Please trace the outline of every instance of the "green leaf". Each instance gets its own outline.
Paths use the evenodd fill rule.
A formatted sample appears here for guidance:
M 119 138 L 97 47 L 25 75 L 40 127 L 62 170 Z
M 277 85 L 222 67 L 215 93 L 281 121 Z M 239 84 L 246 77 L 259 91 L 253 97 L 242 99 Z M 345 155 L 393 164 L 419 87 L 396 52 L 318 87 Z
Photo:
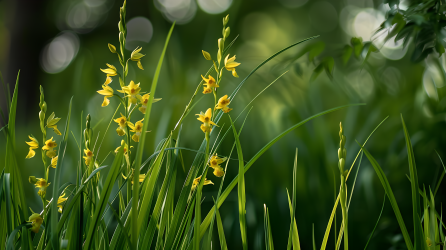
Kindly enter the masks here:
M 309 55 L 308 53 L 309 61 L 312 62 L 313 62 L 315 57 L 316 57 L 322 53 L 324 51 L 325 47 L 325 43 L 321 41 L 319 42 L 317 42 L 311 45 L 310 46 Z
M 365 64 L 369 57 L 372 52 L 377 52 L 379 51 L 373 43 L 369 42 L 368 42 L 364 44 L 364 50 L 367 50 L 366 56 L 363 62 L 362 63 L 362 67 Z
M 112 164 L 111 168 L 108 173 L 107 177 L 100 195 L 101 199 L 97 202 L 93 217 L 91 218 L 89 227 L 86 236 L 86 240 L 84 244 L 84 248 L 90 249 L 94 235 L 101 219 L 101 217 L 106 206 L 115 181 L 118 176 L 120 172 L 120 166 L 122 161 L 123 155 L 123 147 L 120 147 L 118 151 Z
M 265 239 L 265 245 L 267 250 L 274 250 L 274 247 L 272 235 L 268 209 L 265 204 L 264 207 L 264 221 Z
M 382 215 L 382 214 L 385 204 L 386 197 L 384 195 L 384 198 L 382 208 L 379 216 L 374 228 L 373 229 L 368 240 L 364 249 L 365 250 L 366 250 L 369 243 L 373 236 L 377 226 L 379 222 Z
M 138 207 L 139 199 L 135 198 L 138 197 L 139 195 L 139 178 L 141 162 L 143 154 L 144 145 L 146 137 L 146 133 L 142 133 L 140 138 L 136 156 L 134 163 L 133 188 L 133 197 L 135 197 L 132 202 L 131 228 L 132 244 L 136 244 L 138 238 L 142 223 L 143 219 L 147 213 L 147 209 L 142 209 L 138 214 Z M 144 118 L 143 128 L 142 131 L 147 131 L 151 112 L 152 103 L 154 98 L 159 77 L 163 61 L 167 48 L 175 23 L 175 21 L 171 27 L 166 39 L 164 47 L 160 57 L 158 63 L 152 83 L 149 100 L 148 101 Z M 151 191 L 150 188 L 144 197 L 143 204 L 147 205 L 147 202 L 151 201 L 153 189 Z M 153 178 L 153 172 L 149 180 L 154 183 L 150 183 L 154 185 L 158 176 L 158 173 L 155 173 L 157 178 Z M 148 187 L 152 187 L 152 185 L 148 185 Z M 139 221 L 139 216 L 142 217 Z
M 237 150 L 239 162 L 238 183 L 238 198 L 239 218 L 240 226 L 243 248 L 244 250 L 248 249 L 247 237 L 246 226 L 246 216 L 245 218 L 246 211 L 246 207 L 245 209 L 246 203 L 245 191 L 244 174 L 244 166 L 243 155 L 241 146 L 238 135 L 231 117 L 229 116 L 230 121 L 233 129 L 234 136 L 236 143 Z
M 218 232 L 220 243 L 220 248 L 223 250 L 228 250 L 225 237 L 223 226 L 221 219 L 220 214 L 218 209 L 216 209 L 216 216 Z
M 298 149 L 296 148 L 295 158 L 293 168 L 293 198 L 292 203 L 291 203 L 289 195 L 288 190 L 287 191 L 288 200 L 290 208 L 290 214 L 291 218 L 289 236 L 287 249 L 290 250 L 291 248 L 291 243 L 292 241 L 293 249 L 296 250 L 300 250 L 300 245 L 298 233 L 297 229 L 297 225 L 295 219 L 296 194 L 297 168 Z
M 358 144 L 362 149 L 366 155 L 373 167 L 382 185 L 385 190 L 390 202 L 395 214 L 399 225 L 403 235 L 406 245 L 409 250 L 413 250 L 414 249 L 409 235 L 400 211 L 396 201 L 395 197 L 388 181 L 381 167 L 380 166 L 370 153 L 362 146 L 358 143 Z M 420 249 L 422 248 L 417 248 Z
M 293 249 L 295 250 L 299 250 L 301 249 L 297 226 L 295 218 L 295 216 L 292 216 L 292 224 L 293 228 L 292 235 L 291 234 L 292 239 Z M 288 191 L 287 189 L 288 200 L 290 211 L 290 216 L 292 213 L 294 208 L 295 211 L 295 209 L 294 205 L 293 205 L 288 193 Z M 294 197 L 293 198 L 294 200 Z M 291 231 L 291 228 L 290 229 Z
M 402 114 L 401 115 L 401 120 L 404 132 L 405 138 L 408 157 L 409 166 L 411 183 L 412 200 L 413 218 L 414 224 L 417 219 L 420 214 L 421 214 L 420 201 L 418 193 L 419 186 L 418 183 L 418 179 L 415 161 L 412 145 L 410 139 Z M 414 234 L 415 238 L 414 245 L 415 249 L 422 249 L 422 245 L 424 245 L 424 239 L 422 231 L 416 225 L 414 228 Z
M 9 234 L 8 240 L 6 244 L 6 249 L 9 250 L 15 250 L 16 248 L 14 246 L 14 240 L 15 236 L 22 228 L 23 227 L 30 227 L 31 224 L 28 222 L 24 222 L 15 228 L 10 235 Z
M 323 69 L 324 71 L 324 65 L 325 64 L 321 63 L 313 70 L 313 72 L 310 78 L 310 82 L 312 82 L 319 76 L 322 71 Z
M 351 44 L 353 48 L 353 49 L 354 54 L 358 59 L 360 55 L 363 47 L 362 38 L 360 37 L 352 37 L 351 40 Z
M 330 79 L 331 80 L 333 80 L 334 63 L 334 61 L 333 57 L 328 57 L 326 58 L 325 58 L 323 63 L 325 71 L 327 75 Z
M 65 154 L 69 132 L 69 128 L 71 113 L 72 104 L 73 96 L 70 100 L 67 119 L 66 121 L 64 134 L 63 136 L 63 140 L 60 144 L 59 149 L 58 159 L 56 168 L 53 181 L 53 196 L 52 200 L 57 201 L 60 195 L 59 190 L 60 175 L 62 171 L 62 166 Z M 59 217 L 57 212 L 58 210 L 57 206 L 57 202 L 52 202 L 51 207 L 52 212 L 50 213 L 51 223 L 51 228 L 54 230 L 51 230 L 51 239 L 53 248 L 57 250 L 60 246 L 59 241 L 59 237 L 58 233 L 56 229 Z
M 348 105 L 341 106 L 324 111 L 310 117 L 296 124 L 283 132 L 276 137 L 267 144 L 251 158 L 249 162 L 244 167 L 245 174 L 249 169 L 256 161 L 259 157 L 265 153 L 269 148 L 286 135 L 292 131 L 306 123 L 311 120 L 320 116 L 345 108 L 355 106 L 364 105 L 366 104 L 352 104 Z M 223 193 L 222 193 L 221 197 L 218 201 L 217 207 L 220 207 L 228 196 L 229 194 L 238 182 L 238 176 L 233 179 L 233 180 L 227 187 Z M 214 212 L 215 206 L 209 212 L 205 219 L 202 223 L 200 229 L 200 234 L 202 238 L 206 230 L 210 223 L 210 221 Z
M 314 233 L 314 222 L 312 225 L 312 236 L 313 250 L 316 250 L 315 238 Z

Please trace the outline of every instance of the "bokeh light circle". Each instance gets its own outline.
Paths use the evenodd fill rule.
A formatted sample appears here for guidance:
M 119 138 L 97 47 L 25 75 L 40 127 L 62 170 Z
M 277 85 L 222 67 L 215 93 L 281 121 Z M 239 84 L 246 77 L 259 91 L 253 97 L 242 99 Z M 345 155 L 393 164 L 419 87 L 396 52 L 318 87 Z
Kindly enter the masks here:
M 153 26 L 149 19 L 148 19 L 144 17 L 136 17 L 131 19 L 127 22 L 127 25 L 126 49 L 133 50 L 137 46 L 141 46 L 141 43 L 149 43 L 153 35 Z
M 78 36 L 74 33 L 70 32 L 63 32 L 53 39 L 50 43 L 46 45 L 41 53 L 40 60 L 41 67 L 48 73 L 54 74 L 63 71 L 72 61 L 76 56 L 79 49 L 79 40 Z
M 194 0 L 154 0 L 154 3 L 157 9 L 161 11 L 166 19 L 172 22 L 176 21 L 177 24 L 185 24 L 192 20 L 196 13 L 197 8 L 196 4 Z
M 219 14 L 224 12 L 229 9 L 233 1 L 234 0 L 197 0 L 199 6 L 203 11 L 208 13 L 211 14 Z

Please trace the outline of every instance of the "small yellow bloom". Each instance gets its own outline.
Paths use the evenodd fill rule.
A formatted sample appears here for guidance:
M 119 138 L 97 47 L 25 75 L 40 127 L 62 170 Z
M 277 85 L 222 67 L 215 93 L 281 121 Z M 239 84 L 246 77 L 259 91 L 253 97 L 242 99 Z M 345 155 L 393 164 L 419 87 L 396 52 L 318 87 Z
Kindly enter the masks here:
M 65 198 L 65 193 L 62 193 L 61 196 L 60 195 L 57 202 L 58 212 L 61 213 L 62 213 L 63 206 L 62 203 L 63 203 L 67 200 L 69 199 L 67 198 Z
M 223 168 L 222 168 L 219 166 L 218 166 L 214 168 L 213 174 L 217 177 L 221 177 L 223 176 L 225 172 L 224 172 Z
M 209 162 L 210 167 L 213 168 L 220 167 L 220 164 L 226 161 L 227 159 L 227 157 L 225 157 L 221 158 L 216 154 L 212 156 Z
M 108 42 L 108 47 L 111 52 L 114 53 L 118 53 L 116 51 L 116 47 L 113 45 L 109 43 Z
M 104 84 L 105 85 L 102 85 L 103 90 L 96 91 L 100 94 L 103 95 L 104 95 L 104 100 L 101 106 L 103 107 L 107 106 L 110 102 L 111 101 L 107 99 L 111 97 L 112 97 L 114 93 L 113 89 L 109 86 Z
M 123 139 L 122 141 L 121 139 L 121 146 L 116 148 L 114 152 L 116 153 L 114 154 L 117 154 L 119 150 L 123 145 L 124 149 L 124 156 L 128 165 L 130 164 L 129 157 L 129 155 L 128 155 L 130 151 L 129 152 L 128 146 Z M 129 147 L 132 148 L 133 148 L 133 146 Z
M 144 180 L 146 175 L 144 174 L 140 174 L 139 177 L 139 181 L 140 183 Z M 133 172 L 131 176 L 130 177 L 132 186 L 133 184 Z M 124 179 L 127 179 L 125 175 L 123 173 L 122 176 Z
M 34 213 L 28 218 L 30 219 L 26 222 L 32 222 L 30 230 L 34 232 L 34 233 L 38 233 L 41 225 L 43 222 L 43 220 L 39 213 Z
M 195 178 L 193 182 L 191 190 L 194 191 L 198 185 L 200 181 L 202 176 L 198 176 L 200 177 Z M 206 178 L 205 179 L 204 184 L 202 185 L 207 185 L 211 184 L 213 185 L 214 183 Z
M 145 119 L 143 117 L 143 119 L 139 121 L 134 124 L 130 122 L 128 122 L 128 126 L 132 129 L 130 131 L 135 133 L 132 137 L 132 138 L 135 142 L 139 142 L 139 139 L 141 135 L 143 127 L 143 123 L 141 122 Z
M 127 97 L 129 97 L 132 104 L 136 104 L 137 102 L 137 94 L 138 96 L 141 89 L 140 86 L 139 88 L 140 83 L 136 84 L 132 81 L 129 82 L 131 83 L 127 86 L 122 87 L 122 90 L 118 90 L 118 92 L 124 93 L 128 95 Z
M 210 54 L 206 51 L 202 50 L 203 55 L 206 60 L 212 60 L 212 58 Z
M 131 54 L 131 58 L 129 58 L 133 61 L 140 61 L 142 57 L 146 56 L 144 55 L 140 53 L 139 53 L 142 49 L 142 47 L 140 48 L 137 47 Z
M 137 97 L 141 104 L 141 107 L 139 109 L 141 113 L 145 114 L 147 108 L 147 104 L 150 96 L 150 93 L 148 93 L 142 96 L 138 95 L 137 96 Z M 152 102 L 153 103 L 160 101 L 163 98 L 154 98 Z
M 52 128 L 54 132 L 58 135 L 61 135 L 61 133 L 57 128 L 57 124 L 56 126 L 57 122 L 62 118 L 59 118 L 55 117 L 55 113 L 54 112 L 48 117 L 47 122 L 47 126 L 48 128 Z
M 206 133 L 208 131 L 210 132 L 212 129 L 211 125 L 215 125 L 217 126 L 212 120 L 211 122 L 212 115 L 212 111 L 210 107 L 206 112 L 207 113 L 200 112 L 200 114 L 195 114 L 199 116 L 197 119 L 198 120 L 202 122 L 204 123 L 200 127 L 202 131 Z
M 83 156 L 83 157 L 85 161 L 85 163 L 88 167 L 90 164 L 91 160 L 93 156 L 93 152 L 88 149 L 84 149 L 84 152 L 85 156 Z
M 106 69 L 100 69 L 103 73 L 107 74 L 107 77 L 112 76 L 116 76 L 118 73 L 116 67 L 114 67 L 114 66 L 107 63 L 108 68 Z
M 204 87 L 204 89 L 203 93 L 206 94 L 212 92 L 213 88 L 216 88 L 220 86 L 216 83 L 216 82 L 214 78 L 210 75 L 208 76 L 210 77 L 206 78 L 201 75 L 202 78 L 206 83 L 202 85 L 206 85 L 206 87 Z
M 51 184 L 46 182 L 48 181 L 44 180 L 46 179 L 41 178 L 37 178 L 37 182 L 35 183 L 35 187 L 38 188 L 39 188 L 38 195 L 42 197 L 44 197 L 45 196 L 47 187 Z
M 54 168 L 56 168 L 57 164 L 58 156 L 54 157 L 53 157 L 51 161 L 51 165 L 50 166 Z
M 233 109 L 228 107 L 228 106 L 230 103 L 230 98 L 229 100 L 228 95 L 226 95 L 222 97 L 219 100 L 217 106 L 216 104 L 216 109 L 222 109 L 224 113 L 227 113 Z
M 126 134 L 125 130 L 127 125 L 127 119 L 121 112 L 121 117 L 113 120 L 115 121 L 115 122 L 119 124 L 119 126 L 116 131 L 117 131 L 118 135 L 121 136 L 125 135 Z
M 39 144 L 37 140 L 33 137 L 29 136 L 30 142 L 25 142 L 30 146 L 28 155 L 26 156 L 26 160 L 27 159 L 31 158 L 35 156 L 35 152 L 34 149 L 37 149 L 39 146 Z
M 241 64 L 236 62 L 235 63 L 236 56 L 234 55 L 233 57 L 229 58 L 229 54 L 228 54 L 225 59 L 225 67 L 228 71 L 232 71 L 232 75 L 235 77 L 239 77 L 238 76 L 236 72 L 235 68 Z
M 106 78 L 106 82 L 105 80 L 104 85 L 106 85 L 106 86 L 112 82 L 112 78 L 108 76 Z
M 57 147 L 57 143 L 54 141 L 52 136 L 51 139 L 47 140 L 42 148 L 42 150 L 47 150 L 46 155 L 50 158 L 52 158 L 56 156 L 56 152 L 55 152 L 54 148 Z

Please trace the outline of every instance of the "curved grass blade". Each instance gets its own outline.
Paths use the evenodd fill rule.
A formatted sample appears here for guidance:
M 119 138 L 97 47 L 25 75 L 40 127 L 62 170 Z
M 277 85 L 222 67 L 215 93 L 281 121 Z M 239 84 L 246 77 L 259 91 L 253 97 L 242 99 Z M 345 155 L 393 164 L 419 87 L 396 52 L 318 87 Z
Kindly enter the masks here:
M 276 137 L 267 144 L 251 158 L 249 162 L 244 166 L 244 172 L 248 171 L 251 166 L 255 163 L 258 158 L 262 155 L 273 145 L 279 140 L 286 135 L 292 131 L 306 123 L 311 120 L 318 117 L 344 108 L 362 105 L 366 105 L 361 103 L 359 104 L 352 104 L 341 106 L 324 111 L 310 117 L 296 124 L 283 132 Z M 233 180 L 228 186 L 222 194 L 220 198 L 217 203 L 217 206 L 220 207 L 228 196 L 229 194 L 238 182 L 238 176 L 233 179 Z M 209 212 L 202 224 L 200 228 L 200 233 L 201 237 L 202 237 L 210 223 L 210 221 L 214 212 L 215 206 Z
M 237 132 L 231 117 L 229 115 L 229 120 L 230 120 L 233 131 L 236 144 L 238 157 L 239 161 L 238 186 L 238 201 L 239 215 L 239 219 L 242 241 L 243 249 L 246 250 L 248 249 L 247 235 L 246 226 L 246 219 L 245 215 L 246 211 L 245 207 L 246 203 L 245 191 L 244 172 L 244 166 L 243 155 L 241 146 Z
M 401 229 L 406 245 L 409 250 L 413 250 L 414 249 L 409 235 L 400 211 L 396 201 L 395 197 L 388 181 L 382 169 L 375 159 L 374 158 L 362 145 L 358 143 L 366 155 L 373 167 L 382 185 L 385 190 L 390 202 L 393 209 L 399 225 Z M 418 221 L 414 221 L 415 224 L 419 224 L 421 227 L 421 224 L 415 222 L 417 222 Z M 422 249 L 421 246 L 420 248 L 416 248 L 418 249 Z
M 417 173 L 414 155 L 413 150 L 408 131 L 407 130 L 402 114 L 401 115 L 401 120 L 404 132 L 405 138 L 408 157 L 409 166 L 411 183 L 412 202 L 413 214 L 413 220 L 416 225 L 415 222 L 420 214 L 421 214 L 420 201 L 418 193 L 418 189 L 419 189 Z M 423 249 L 422 247 L 425 241 L 420 227 L 414 226 L 414 238 L 415 236 L 414 247 L 416 249 Z
M 386 197 L 384 195 L 384 198 L 382 208 L 379 216 L 374 228 L 371 233 L 369 238 L 364 249 L 365 250 L 366 250 L 369 243 L 373 236 L 377 226 L 379 223 L 380 219 L 382 215 L 382 214 L 385 204 Z
M 109 206 L 113 214 L 113 215 L 117 221 L 119 226 L 120 226 L 122 231 L 126 231 L 124 225 L 118 215 L 115 210 L 109 202 Z M 124 237 L 130 249 L 133 249 L 131 244 L 129 235 L 126 232 L 125 237 Z M 108 243 L 105 244 L 108 245 Z
M 444 169 L 444 171 L 442 171 L 442 173 L 440 177 L 434 192 L 434 196 L 436 196 L 436 194 L 446 172 L 446 168 L 440 156 L 437 151 L 435 151 L 440 160 L 441 163 Z
M 221 219 L 220 214 L 218 209 L 216 209 L 216 216 L 218 232 L 220 242 L 220 246 L 222 250 L 228 250 L 225 237 L 223 226 Z
M 71 114 L 73 96 L 70 100 L 70 101 L 67 119 L 66 121 L 64 134 L 63 137 L 63 141 L 60 143 L 58 159 L 56 168 L 53 181 L 53 196 L 52 200 L 56 200 L 57 201 L 60 193 L 58 192 L 59 190 L 60 175 L 62 170 L 62 166 L 66 150 L 67 142 L 69 135 L 69 129 Z M 60 246 L 59 241 L 59 236 L 56 229 L 59 217 L 57 212 L 58 210 L 57 206 L 57 202 L 54 202 L 51 205 L 51 209 L 52 211 L 50 215 L 51 219 L 51 239 L 53 246 L 55 250 L 59 249 Z
M 132 194 L 134 198 L 132 201 L 131 230 L 131 243 L 136 245 L 140 230 L 143 219 L 138 220 L 139 215 L 138 211 L 139 195 L 140 190 L 139 189 L 139 181 L 140 167 L 143 154 L 144 145 L 146 137 L 146 133 L 142 133 L 136 155 L 133 179 L 133 190 Z M 143 128 L 142 131 L 147 131 L 151 112 L 152 103 L 154 98 L 159 77 L 163 61 L 171 35 L 175 25 L 175 21 L 171 27 L 166 39 L 165 44 L 158 63 L 153 79 L 150 94 L 151 92 L 146 108 L 146 112 L 144 118 Z M 148 210 L 144 209 L 140 211 L 144 213 Z M 153 171 L 151 177 L 155 174 Z M 147 194 L 144 196 L 144 199 Z
M 337 207 L 340 198 L 339 194 L 339 192 L 337 197 L 330 216 L 328 224 L 326 229 L 321 247 L 321 250 L 325 250 L 327 244 L 330 231 Z M 386 118 L 381 121 L 369 135 L 365 141 L 363 145 L 364 147 L 368 141 L 375 131 L 380 127 L 383 122 L 387 120 L 389 116 L 386 117 Z M 362 147 L 357 154 L 354 161 L 353 162 L 346 177 L 346 181 L 347 180 L 352 170 L 355 163 L 359 156 L 362 151 Z M 335 241 L 336 243 L 336 238 Z
M 29 222 L 25 222 L 16 227 L 9 236 L 6 245 L 6 249 L 9 250 L 15 250 L 16 248 L 14 246 L 14 239 L 16 234 L 21 230 L 22 230 L 22 227 L 30 226 L 31 224 Z
M 293 168 L 293 198 L 292 203 L 291 205 L 289 196 L 288 191 L 287 189 L 287 193 L 288 199 L 290 206 L 290 214 L 291 218 L 287 249 L 290 250 L 291 248 L 291 244 L 293 245 L 293 249 L 298 249 L 300 250 L 300 246 L 297 228 L 295 217 L 296 188 L 297 172 L 297 167 L 298 149 L 296 148 L 295 158 Z

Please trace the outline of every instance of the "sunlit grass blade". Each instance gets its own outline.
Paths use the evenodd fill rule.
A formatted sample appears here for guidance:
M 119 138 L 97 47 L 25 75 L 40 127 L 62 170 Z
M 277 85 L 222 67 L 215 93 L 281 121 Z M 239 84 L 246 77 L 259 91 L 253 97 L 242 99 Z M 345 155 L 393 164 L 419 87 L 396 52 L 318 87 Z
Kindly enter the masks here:
M 101 198 L 96 205 L 93 217 L 91 218 L 89 227 L 88 232 L 86 235 L 86 240 L 84 244 L 84 248 L 90 249 L 94 235 L 101 219 L 100 219 L 107 203 L 115 181 L 117 177 L 120 172 L 120 164 L 122 160 L 123 156 L 123 147 L 120 147 L 116 155 L 110 170 L 109 171 L 100 196 Z
M 297 167 L 298 149 L 296 148 L 295 158 L 293 168 L 293 199 L 291 204 L 288 189 L 287 192 L 288 200 L 290 207 L 290 214 L 291 218 L 287 249 L 290 250 L 291 248 L 291 244 L 293 245 L 293 249 L 294 249 L 300 250 L 300 244 L 299 239 L 295 217 L 296 195 L 296 189 L 297 171 Z
M 440 160 L 441 163 L 443 167 L 444 171 L 442 171 L 442 173 L 439 179 L 435 189 L 434 191 L 434 195 L 435 197 L 438 190 L 446 172 L 446 168 L 443 162 L 441 157 L 440 156 L 437 151 L 435 151 Z
M 131 229 L 131 239 L 132 244 L 136 247 L 136 243 L 138 238 L 144 216 L 144 213 L 146 213 L 147 209 L 141 209 L 142 214 L 143 212 L 141 220 L 137 220 L 140 215 L 138 212 L 139 194 L 139 179 L 140 169 L 143 153 L 144 145 L 146 137 L 146 133 L 142 133 L 141 137 L 140 137 L 135 160 L 133 180 L 133 189 L 132 194 L 134 198 L 132 202 Z M 166 39 L 164 47 L 160 57 L 158 63 L 153 79 L 150 94 L 151 92 L 146 108 L 146 112 L 144 117 L 144 121 L 142 131 L 147 131 L 151 112 L 151 109 L 156 90 L 161 69 L 164 58 L 175 23 L 175 21 L 171 27 Z M 146 201 L 146 203 L 152 198 L 148 199 L 144 196 L 143 202 Z M 152 171 L 152 175 L 154 174 L 158 174 Z M 152 181 L 156 182 L 156 178 Z M 148 195 L 152 194 L 145 194 Z
M 58 159 L 53 181 L 53 196 L 52 200 L 57 201 L 59 196 L 59 189 L 60 175 L 62 171 L 62 167 L 66 149 L 67 142 L 69 135 L 69 129 L 71 114 L 72 103 L 73 97 L 70 100 L 67 118 L 65 126 L 65 129 L 62 142 L 60 144 L 58 152 L 59 152 Z M 54 230 L 51 230 L 51 239 L 54 249 L 58 250 L 60 245 L 59 242 L 59 236 L 56 229 L 59 217 L 57 211 L 58 210 L 57 206 L 57 202 L 54 202 L 51 205 L 52 212 L 50 213 L 51 219 L 51 228 Z
M 121 230 L 125 232 L 125 229 L 124 225 L 116 212 L 113 208 L 111 204 L 109 204 L 109 206 L 112 212 L 114 217 L 117 221 L 119 226 L 120 226 Z M 124 237 L 130 249 L 133 249 L 130 241 L 130 237 L 126 232 L 124 235 Z M 108 244 L 108 240 L 106 244 L 107 246 Z
M 264 221 L 265 239 L 265 245 L 267 250 L 274 250 L 274 247 L 272 235 L 270 222 L 269 217 L 269 211 L 265 203 L 264 205 Z
M 344 108 L 362 105 L 366 104 L 350 104 L 348 105 L 341 106 L 324 111 L 310 117 L 294 125 L 277 136 L 273 139 L 254 155 L 250 160 L 244 167 L 244 172 L 246 173 L 252 165 L 256 162 L 258 158 L 266 152 L 269 148 L 286 135 L 292 131 L 306 123 L 311 120 L 318 117 Z M 218 200 L 217 205 L 219 207 L 221 206 L 232 190 L 238 182 L 238 176 L 236 176 L 228 186 L 222 194 L 220 199 Z M 209 225 L 211 219 L 214 212 L 215 206 L 209 212 L 205 219 L 204 219 L 200 228 L 200 233 L 202 237 Z
M 233 129 L 234 136 L 236 143 L 237 152 L 239 161 L 238 184 L 238 196 L 239 218 L 240 226 L 242 241 L 243 249 L 246 250 L 248 249 L 247 235 L 246 224 L 246 216 L 245 218 L 246 211 L 245 207 L 246 203 L 245 191 L 244 172 L 244 166 L 243 155 L 241 146 L 237 132 L 231 117 L 229 116 L 230 121 Z
M 417 219 L 419 215 L 421 215 L 420 201 L 418 193 L 418 187 L 419 189 L 417 172 L 413 150 L 408 131 L 407 130 L 402 114 L 401 115 L 401 120 L 404 132 L 405 138 L 408 157 L 409 166 L 411 182 L 412 204 L 413 214 L 413 218 L 414 224 Z M 424 244 L 423 234 L 417 226 L 414 227 L 414 249 L 422 249 L 422 245 Z M 407 239 L 406 244 L 407 246 Z
M 325 250 L 328 240 L 329 235 L 332 225 L 333 219 L 334 219 L 338 203 L 340 198 L 339 193 L 338 194 L 333 207 L 332 212 L 329 219 L 321 246 L 321 250 Z M 369 135 L 365 141 L 363 145 L 364 147 L 368 141 L 375 131 L 380 127 L 383 122 L 387 120 L 388 116 L 380 122 Z M 362 147 L 360 149 L 356 156 L 354 161 L 349 169 L 346 179 L 347 180 L 352 170 L 355 163 L 359 156 L 362 151 Z M 336 237 L 336 233 L 335 232 L 335 237 Z M 336 242 L 336 238 L 335 239 L 335 244 Z
M 221 219 L 220 214 L 218 209 L 216 209 L 216 216 L 218 232 L 219 237 L 220 245 L 221 250 L 228 250 L 226 242 L 226 240 L 224 232 L 223 225 Z
M 374 227 L 366 244 L 364 250 L 366 250 L 368 245 L 370 242 L 373 236 L 377 226 L 378 225 L 384 209 L 386 197 L 385 195 L 384 198 L 382 208 L 377 221 Z
M 414 249 L 409 235 L 403 219 L 401 215 L 401 213 L 396 201 L 395 197 L 388 181 L 382 169 L 378 163 L 368 151 L 362 146 L 358 143 L 366 155 L 373 167 L 388 197 L 395 214 L 396 217 L 404 238 L 406 245 L 409 250 L 413 250 Z M 417 248 L 420 249 L 422 248 Z

